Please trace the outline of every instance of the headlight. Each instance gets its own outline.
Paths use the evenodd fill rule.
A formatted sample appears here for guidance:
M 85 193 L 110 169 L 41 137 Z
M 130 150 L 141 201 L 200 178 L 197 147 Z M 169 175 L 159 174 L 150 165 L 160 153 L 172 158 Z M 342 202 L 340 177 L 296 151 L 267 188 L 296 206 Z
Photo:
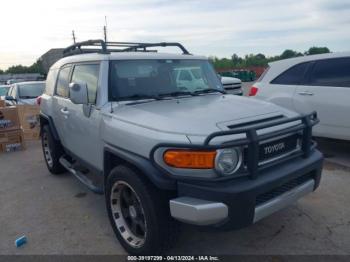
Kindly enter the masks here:
M 221 175 L 226 176 L 231 175 L 238 170 L 242 162 L 242 153 L 241 149 L 237 148 L 227 148 L 223 149 L 217 150 L 217 153 L 215 161 L 215 168 Z

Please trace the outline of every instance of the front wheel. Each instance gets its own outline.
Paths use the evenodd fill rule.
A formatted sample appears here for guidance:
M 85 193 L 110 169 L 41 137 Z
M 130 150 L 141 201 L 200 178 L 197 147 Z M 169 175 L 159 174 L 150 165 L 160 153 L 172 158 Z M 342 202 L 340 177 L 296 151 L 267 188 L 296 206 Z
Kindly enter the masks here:
M 138 172 L 126 166 L 118 166 L 112 170 L 107 180 L 106 189 L 106 202 L 107 210 L 111 224 L 116 235 L 122 246 L 126 249 L 128 253 L 136 255 L 145 254 L 151 255 L 161 253 L 164 249 L 168 248 L 173 241 L 178 229 L 177 223 L 170 217 L 169 204 L 169 199 L 166 193 L 158 190 Z

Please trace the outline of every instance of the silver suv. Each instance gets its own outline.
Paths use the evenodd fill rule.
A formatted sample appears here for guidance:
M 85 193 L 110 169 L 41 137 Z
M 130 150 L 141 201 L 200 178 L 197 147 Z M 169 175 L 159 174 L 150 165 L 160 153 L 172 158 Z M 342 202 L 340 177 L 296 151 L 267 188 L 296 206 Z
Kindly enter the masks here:
M 131 254 L 158 254 L 172 243 L 179 228 L 178 221 L 201 226 L 209 226 L 226 230 L 245 227 L 292 203 L 317 188 L 320 182 L 323 156 L 315 148 L 315 144 L 311 139 L 311 129 L 318 121 L 316 113 L 301 115 L 272 104 L 225 93 L 219 78 L 206 57 L 191 55 L 180 43 L 158 43 L 154 44 L 109 42 L 91 40 L 68 47 L 65 51 L 66 56 L 51 67 L 46 82 L 46 89 L 41 99 L 42 147 L 47 166 L 51 173 L 58 174 L 69 171 L 95 192 L 104 194 L 109 218 L 114 231 L 121 244 Z M 196 72 L 196 83 L 184 83 L 184 79 L 180 80 L 179 73 L 188 67 Z M 156 47 L 179 47 L 183 54 L 157 53 Z

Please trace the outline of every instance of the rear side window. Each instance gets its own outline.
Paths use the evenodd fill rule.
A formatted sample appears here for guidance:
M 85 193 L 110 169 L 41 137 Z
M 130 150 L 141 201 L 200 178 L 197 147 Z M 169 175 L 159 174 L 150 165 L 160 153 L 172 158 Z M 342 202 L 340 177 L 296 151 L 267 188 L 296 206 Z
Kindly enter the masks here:
M 271 82 L 272 84 L 289 85 L 298 85 L 302 84 L 305 72 L 308 67 L 310 63 L 308 62 L 304 63 L 298 64 L 292 67 L 285 71 L 273 80 Z
M 310 79 L 310 85 L 323 86 L 331 86 L 346 87 L 350 87 L 350 58 L 339 58 L 335 59 L 331 59 L 316 61 Z
M 73 72 L 71 81 L 77 83 L 82 83 L 87 84 L 88 91 L 88 95 L 89 103 L 94 104 L 95 104 L 96 100 L 98 83 L 99 71 L 99 64 L 84 64 L 80 65 L 76 65 Z
M 69 97 L 69 75 L 71 68 L 71 66 L 66 66 L 61 69 L 59 73 L 56 88 L 56 93 L 57 95 L 62 97 L 67 98 Z

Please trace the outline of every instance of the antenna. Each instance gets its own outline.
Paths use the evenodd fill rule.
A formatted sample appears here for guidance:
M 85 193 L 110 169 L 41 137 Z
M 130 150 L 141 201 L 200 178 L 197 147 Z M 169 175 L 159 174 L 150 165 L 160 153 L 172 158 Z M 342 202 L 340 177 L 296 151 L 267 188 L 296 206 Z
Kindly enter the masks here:
M 73 29 L 72 32 L 73 43 L 76 44 L 76 41 L 75 32 Z
M 105 24 L 103 28 L 104 34 L 104 41 L 107 42 L 107 18 L 105 15 Z

